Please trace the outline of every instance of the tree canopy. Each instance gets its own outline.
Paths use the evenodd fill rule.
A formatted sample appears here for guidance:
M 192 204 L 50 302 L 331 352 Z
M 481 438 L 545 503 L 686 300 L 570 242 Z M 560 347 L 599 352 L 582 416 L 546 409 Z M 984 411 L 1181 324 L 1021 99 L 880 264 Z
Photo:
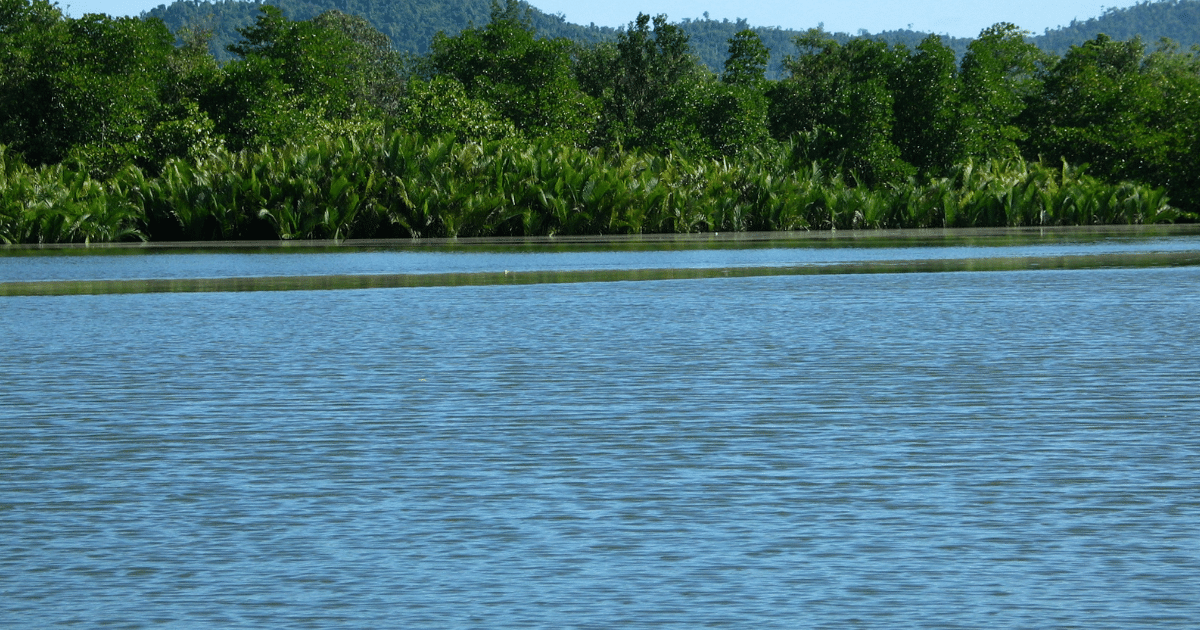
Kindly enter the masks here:
M 46 0 L 0 0 L 0 141 L 7 163 L 61 169 L 103 179 L 133 169 L 149 177 L 172 176 L 187 161 L 322 145 L 335 139 L 380 137 L 392 133 L 484 146 L 543 147 L 601 155 L 652 155 L 670 165 L 675 160 L 731 165 L 770 161 L 772 182 L 813 168 L 835 186 L 866 191 L 915 190 L 971 180 L 978 164 L 1064 164 L 1057 179 L 1086 171 L 1110 186 L 1155 186 L 1184 211 L 1200 211 L 1200 54 L 1165 41 L 1150 49 L 1139 37 L 1121 41 L 1101 34 L 1059 56 L 1042 52 L 1016 25 L 1001 23 L 984 30 L 961 55 L 938 36 L 928 36 L 912 46 L 866 38 L 845 40 L 816 28 L 794 37 L 779 79 L 769 78 L 769 47 L 757 30 L 745 28 L 728 34 L 720 73 L 703 63 L 686 28 L 663 17 L 641 14 L 611 39 L 587 45 L 539 33 L 530 11 L 515 0 L 492 3 L 486 23 L 432 37 L 426 56 L 412 57 L 396 52 L 388 37 L 363 18 L 332 10 L 304 20 L 292 20 L 278 7 L 262 5 L 254 22 L 241 28 L 224 64 L 208 52 L 208 33 L 202 30 L 169 31 L 161 21 L 93 15 L 71 19 Z M 927 220 L 875 211 L 862 210 L 865 224 L 917 224 Z M 252 217 L 228 229 L 241 235 L 265 233 L 265 219 Z M 1023 215 L 992 207 L 981 220 L 996 222 Z M 289 234 L 304 233 L 284 218 L 272 224 Z M 524 231 L 511 216 L 500 230 Z M 795 225 L 759 219 L 738 225 Z M 754 188 L 744 182 L 730 185 L 745 196 Z M 699 225 L 679 214 L 671 225 Z

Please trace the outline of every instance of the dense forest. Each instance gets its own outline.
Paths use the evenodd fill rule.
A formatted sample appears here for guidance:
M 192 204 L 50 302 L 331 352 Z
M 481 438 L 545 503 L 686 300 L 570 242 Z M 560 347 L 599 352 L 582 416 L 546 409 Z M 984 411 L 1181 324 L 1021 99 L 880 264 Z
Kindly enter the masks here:
M 769 51 L 758 30 L 743 29 L 728 36 L 719 73 L 702 64 L 683 25 L 647 15 L 591 43 L 540 35 L 531 12 L 514 0 L 495 5 L 468 29 L 433 34 L 424 53 L 401 52 L 364 18 L 335 10 L 297 21 L 266 4 L 226 49 L 232 58 L 220 64 L 203 29 L 169 30 L 161 20 L 88 15 L 72 20 L 46 0 L 0 0 L 0 241 L 11 243 L 128 240 L 466 236 L 1135 223 L 1196 219 L 1200 197 L 1200 55 L 1171 44 L 1097 36 L 1059 56 L 1040 51 L 1014 24 L 995 24 L 970 42 L 961 55 L 935 35 L 912 46 L 865 38 L 840 39 L 816 28 L 793 37 L 778 80 L 768 79 Z
M 435 34 L 442 32 L 453 34 L 471 26 L 488 23 L 490 14 L 491 0 L 274 0 L 267 2 L 236 0 L 201 1 L 182 0 L 162 5 L 142 14 L 142 18 L 159 18 L 173 33 L 184 27 L 211 32 L 210 50 L 219 61 L 233 58 L 226 48 L 242 38 L 237 30 L 254 24 L 263 3 L 277 6 L 285 17 L 292 20 L 307 20 L 332 10 L 362 17 L 387 37 L 397 51 L 426 54 Z M 582 43 L 591 43 L 615 37 L 616 29 L 595 26 L 585 27 L 566 22 L 561 16 L 546 14 L 522 3 L 538 35 L 547 39 L 565 38 Z
M 388 37 L 397 50 L 425 55 L 436 32 L 456 33 L 469 26 L 487 23 L 491 0 L 268 0 L 268 4 L 277 5 L 290 20 L 308 20 L 330 9 L 361 16 Z M 1080 45 L 1102 33 L 1120 41 L 1139 36 L 1151 44 L 1166 36 L 1186 48 L 1200 43 L 1200 0 L 1162 0 L 1142 3 L 1126 8 L 1111 8 L 1098 17 L 1028 36 L 1028 41 L 1049 52 L 1064 54 L 1070 47 Z M 226 0 L 211 1 L 181 0 L 145 12 L 142 17 L 162 19 L 173 33 L 184 27 L 211 31 L 211 51 L 221 61 L 231 58 L 226 48 L 240 39 L 237 29 L 253 24 L 262 1 Z M 784 77 L 783 58 L 793 50 L 792 40 L 803 32 L 789 29 L 749 25 L 745 20 L 711 19 L 705 17 L 683 18 L 675 24 L 687 32 L 693 53 L 711 70 L 720 73 L 725 59 L 728 38 L 745 29 L 754 30 L 771 53 L 766 75 L 770 80 Z M 546 38 L 565 38 L 583 44 L 614 40 L 619 29 L 571 24 L 560 15 L 549 15 L 523 2 L 538 36 Z M 913 49 L 931 33 L 903 29 L 878 33 L 831 33 L 827 36 L 842 45 L 855 38 L 879 39 L 892 45 L 903 44 Z M 960 59 L 972 39 L 941 35 L 943 41 Z
M 1068 25 L 1046 30 L 1043 34 L 1033 37 L 1032 41 L 1044 50 L 1064 55 L 1069 49 L 1103 33 L 1114 39 L 1125 40 L 1140 37 L 1147 42 L 1156 42 L 1162 38 L 1168 38 L 1185 48 L 1200 44 L 1200 0 L 1160 0 L 1152 2 L 1148 0 L 1127 8 L 1109 8 L 1100 16 L 1083 21 L 1074 21 Z

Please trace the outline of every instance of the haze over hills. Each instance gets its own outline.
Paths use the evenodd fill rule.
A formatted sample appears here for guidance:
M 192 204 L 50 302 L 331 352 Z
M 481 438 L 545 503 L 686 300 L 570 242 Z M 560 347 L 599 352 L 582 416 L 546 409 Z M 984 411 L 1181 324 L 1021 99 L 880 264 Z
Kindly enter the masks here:
M 1171 39 L 1186 49 L 1200 44 L 1200 0 L 1162 0 L 1157 2 L 1146 1 L 1125 9 L 1110 8 L 1101 15 L 1084 21 L 1074 21 L 1070 24 L 1056 29 L 1047 29 L 1044 33 L 1033 38 L 1034 43 L 1044 50 L 1063 54 L 1072 46 L 1096 37 L 1101 32 L 1116 40 L 1127 40 L 1139 35 L 1151 47 L 1163 37 Z
M 288 18 L 296 20 L 308 19 L 331 9 L 362 16 L 389 37 L 395 49 L 423 55 L 436 32 L 456 33 L 469 25 L 486 23 L 490 13 L 491 0 L 272 0 L 264 1 L 218 0 L 178 0 L 143 13 L 142 18 L 161 18 L 173 32 L 187 26 L 212 31 L 212 51 L 220 60 L 231 57 L 224 47 L 241 39 L 236 30 L 253 22 L 261 4 L 277 5 Z M 1140 35 L 1151 47 L 1162 37 L 1170 38 L 1185 48 L 1200 44 L 1200 0 L 1166 0 L 1146 2 L 1126 8 L 1107 9 L 1102 15 L 1032 36 L 1031 41 L 1045 50 L 1060 54 L 1102 32 L 1120 41 Z M 727 53 L 727 40 L 742 29 L 753 28 L 772 52 L 767 76 L 779 78 L 782 57 L 795 51 L 791 40 L 802 31 L 772 27 L 755 27 L 742 20 L 684 19 L 678 22 L 688 33 L 693 50 L 708 67 L 720 71 Z M 530 18 L 540 37 L 552 38 L 563 37 L 584 44 L 614 38 L 619 29 L 570 23 L 560 15 L 550 15 L 530 5 Z M 843 42 L 856 37 L 870 37 L 914 47 L 930 33 L 910 29 L 869 33 L 863 29 L 856 34 L 834 33 L 833 38 Z M 972 39 L 942 36 L 943 42 L 961 56 Z

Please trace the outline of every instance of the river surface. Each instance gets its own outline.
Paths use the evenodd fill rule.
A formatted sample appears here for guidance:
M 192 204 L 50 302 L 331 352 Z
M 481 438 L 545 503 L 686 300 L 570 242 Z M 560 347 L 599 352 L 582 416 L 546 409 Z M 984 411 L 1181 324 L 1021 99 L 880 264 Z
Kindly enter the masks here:
M 1200 267 L 725 278 L 697 280 L 325 291 L 0 297 L 0 595 L 0 627 L 225 628 L 1195 628 L 1200 622 L 1200 519 Z
M 0 257 L 0 282 L 25 282 L 71 280 L 110 280 L 342 275 L 363 275 L 551 271 L 567 271 L 820 265 L 855 263 L 1048 256 L 1091 256 L 1161 252 L 1200 252 L 1200 235 L 1128 238 L 990 246 L 952 244 L 947 246 L 901 245 L 871 247 L 831 246 L 826 243 L 801 243 L 783 247 L 654 250 L 646 251 L 437 251 L 395 249 L 297 254 L 267 251 L 255 253 L 182 253 L 164 252 L 124 255 Z

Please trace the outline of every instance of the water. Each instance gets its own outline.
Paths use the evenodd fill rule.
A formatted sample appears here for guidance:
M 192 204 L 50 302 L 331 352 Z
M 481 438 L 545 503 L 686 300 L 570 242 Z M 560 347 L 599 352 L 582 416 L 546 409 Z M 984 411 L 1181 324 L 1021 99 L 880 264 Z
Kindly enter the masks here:
M 891 261 L 956 260 L 990 257 L 1089 256 L 1159 252 L 1200 252 L 1200 235 L 1178 235 L 1167 237 L 1125 237 L 1061 242 L 1057 239 L 1037 243 L 980 245 L 855 247 L 829 247 L 827 242 L 796 240 L 788 247 L 653 250 L 643 251 L 461 251 L 401 249 L 298 254 L 269 252 L 259 253 L 157 253 L 142 255 L 0 257 L 0 282 L 27 282 L 73 280 L 107 280 L 405 274 L 555 271 L 573 271 L 815 265 Z
M 879 628 L 1192 628 L 1200 621 L 1200 399 L 1200 347 L 1191 331 L 1200 303 L 1200 267 L 1161 269 L 788 277 L 315 292 L 110 295 L 0 298 L 0 599 L 0 624 L 7 628 L 80 627 L 370 628 L 854 627 Z

